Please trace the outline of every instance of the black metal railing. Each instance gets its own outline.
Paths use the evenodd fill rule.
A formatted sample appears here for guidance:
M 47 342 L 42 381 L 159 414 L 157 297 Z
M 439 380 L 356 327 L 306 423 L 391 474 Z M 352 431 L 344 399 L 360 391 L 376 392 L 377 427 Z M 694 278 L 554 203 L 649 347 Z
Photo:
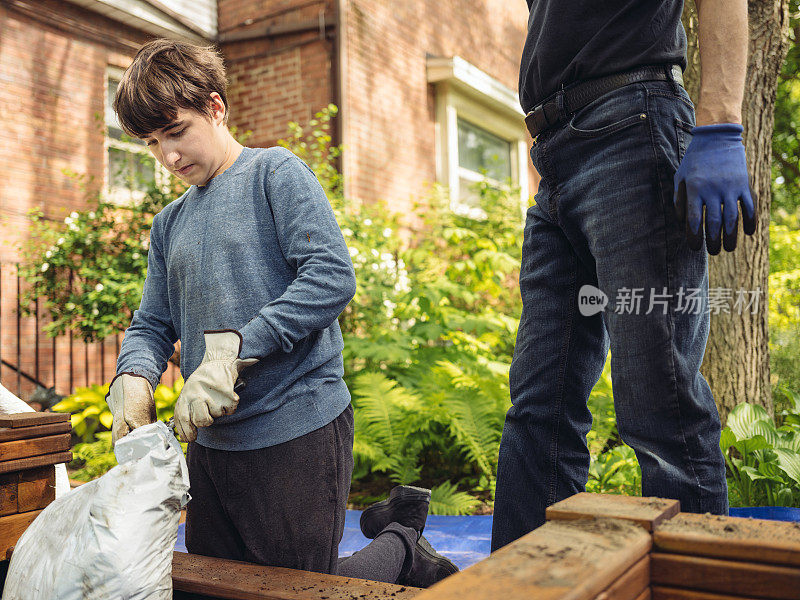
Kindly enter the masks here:
M 106 383 L 113 377 L 123 335 L 117 334 L 99 342 L 87 343 L 66 335 L 53 338 L 47 335 L 42 328 L 49 321 L 41 314 L 39 299 L 35 300 L 29 317 L 23 316 L 22 298 L 26 283 L 20 275 L 18 263 L 0 263 L 0 383 L 19 397 L 28 400 L 38 388 L 54 388 L 54 393 L 62 396 L 72 394 L 77 387 Z M 178 367 L 170 363 L 162 378 L 162 383 L 173 385 L 179 374 Z

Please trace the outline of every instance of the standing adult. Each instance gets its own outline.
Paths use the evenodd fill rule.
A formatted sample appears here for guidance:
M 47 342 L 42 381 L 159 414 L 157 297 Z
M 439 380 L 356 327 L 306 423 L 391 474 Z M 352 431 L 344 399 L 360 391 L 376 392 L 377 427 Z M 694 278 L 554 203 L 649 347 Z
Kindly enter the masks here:
M 643 495 L 680 499 L 682 511 L 726 514 L 728 508 L 724 461 L 719 447 L 720 421 L 709 386 L 700 371 L 709 329 L 707 255 L 735 249 L 740 211 L 747 235 L 755 231 L 754 195 L 750 190 L 742 138 L 741 113 L 747 54 L 747 11 L 746 0 L 698 0 L 702 79 L 697 113 L 681 81 L 686 62 L 686 36 L 680 20 L 684 1 L 594 0 L 528 0 L 530 15 L 520 74 L 520 98 L 534 143 L 530 157 L 542 177 L 535 203 L 527 212 L 520 279 L 523 309 L 510 376 L 512 405 L 506 417 L 500 450 L 492 545 L 493 551 L 544 523 L 545 507 L 584 489 L 590 461 L 585 437 L 593 422 L 586 401 L 600 375 L 610 346 L 614 397 L 619 434 L 635 451 L 642 469 Z

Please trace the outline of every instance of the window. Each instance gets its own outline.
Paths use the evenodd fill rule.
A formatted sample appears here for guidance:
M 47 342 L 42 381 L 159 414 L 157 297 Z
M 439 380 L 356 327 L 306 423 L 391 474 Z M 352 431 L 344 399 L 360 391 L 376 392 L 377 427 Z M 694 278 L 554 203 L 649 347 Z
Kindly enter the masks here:
M 113 109 L 113 102 L 123 71 L 110 66 L 107 72 L 107 88 L 105 110 L 105 115 L 107 158 L 106 189 L 109 200 L 120 204 L 141 199 L 146 191 L 153 183 L 161 178 L 161 170 L 157 167 L 155 159 L 149 153 L 144 142 L 135 138 L 131 138 L 124 133 Z
M 436 117 L 437 179 L 449 187 L 451 208 L 456 212 L 478 218 L 485 216 L 471 187 L 478 181 L 487 181 L 501 189 L 509 184 L 520 189 L 520 201 L 524 207 L 528 199 L 527 141 L 522 111 L 515 93 L 495 79 L 458 57 L 453 58 L 428 58 L 428 81 L 436 86 Z

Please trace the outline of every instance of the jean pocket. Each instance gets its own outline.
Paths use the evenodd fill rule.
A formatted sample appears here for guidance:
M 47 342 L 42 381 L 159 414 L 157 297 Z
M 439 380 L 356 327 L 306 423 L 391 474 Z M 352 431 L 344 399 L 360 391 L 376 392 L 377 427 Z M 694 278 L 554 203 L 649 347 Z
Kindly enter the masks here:
M 570 121 L 568 125 L 568 129 L 571 136 L 582 138 L 595 138 L 607 135 L 635 125 L 644 123 L 647 119 L 647 114 L 643 112 L 639 112 L 618 120 L 612 116 L 613 121 L 608 123 L 606 119 L 596 118 L 592 115 L 585 117 L 580 113 L 576 114 Z
M 692 138 L 692 130 L 694 126 L 693 124 L 686 122 L 676 117 L 675 120 L 675 126 L 679 155 L 679 159 L 681 161 Z

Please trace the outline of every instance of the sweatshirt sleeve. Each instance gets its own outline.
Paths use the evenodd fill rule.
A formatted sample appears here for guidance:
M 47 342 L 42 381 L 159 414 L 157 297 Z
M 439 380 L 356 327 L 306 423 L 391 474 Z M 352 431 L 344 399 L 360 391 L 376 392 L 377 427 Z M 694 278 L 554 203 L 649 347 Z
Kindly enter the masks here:
M 294 344 L 316 331 L 326 329 L 336 320 L 355 294 L 356 283 L 353 265 L 344 239 L 326 195 L 311 169 L 293 154 L 267 172 L 266 189 L 267 200 L 273 214 L 278 242 L 286 260 L 296 272 L 296 277 L 281 296 L 265 305 L 240 331 L 243 339 L 240 358 L 262 358 L 276 351 L 291 352 Z
M 154 391 L 166 367 L 169 359 L 174 352 L 174 345 L 178 338 L 173 324 L 169 307 L 166 268 L 161 237 L 158 231 L 156 214 L 151 230 L 147 273 L 139 309 L 134 312 L 131 324 L 125 333 L 117 363 L 117 373 L 130 373 L 147 377 Z

